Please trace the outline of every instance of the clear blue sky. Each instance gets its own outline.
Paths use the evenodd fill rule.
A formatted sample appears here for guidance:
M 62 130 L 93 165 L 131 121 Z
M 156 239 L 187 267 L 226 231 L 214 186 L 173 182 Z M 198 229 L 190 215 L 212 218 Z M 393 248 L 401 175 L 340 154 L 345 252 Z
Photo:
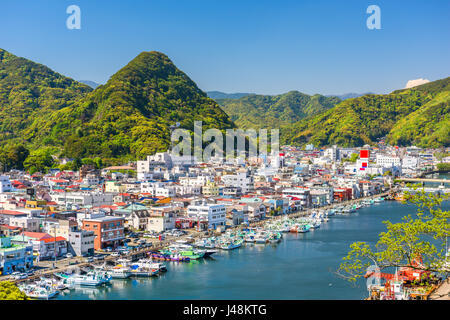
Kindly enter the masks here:
M 408 80 L 417 78 L 438 79 L 450 76 L 450 0 L 407 1 L 403 0 L 374 1 L 339 0 L 291 0 L 131 0 L 125 1 L 101 0 L 2 0 L 0 11 L 0 48 L 49 66 L 56 71 L 78 80 L 90 80 L 102 83 L 141 51 L 157 50 L 165 53 L 205 91 L 216 90 L 227 92 L 250 92 L 274 94 L 297 90 L 307 93 L 339 94 L 350 92 L 372 92 L 383 93 L 404 87 Z M 76 3 L 81 9 L 81 30 L 67 30 L 66 25 L 66 7 Z M 376 3 L 381 9 L 381 30 L 369 30 L 366 26 L 366 7 Z

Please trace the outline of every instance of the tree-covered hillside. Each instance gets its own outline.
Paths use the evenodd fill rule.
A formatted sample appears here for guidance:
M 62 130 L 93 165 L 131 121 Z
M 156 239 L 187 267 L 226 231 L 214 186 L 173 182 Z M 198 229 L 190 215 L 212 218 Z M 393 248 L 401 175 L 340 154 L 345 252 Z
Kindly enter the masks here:
M 170 140 L 169 126 L 179 122 L 181 128 L 192 129 L 194 121 L 203 121 L 204 128 L 211 127 L 221 129 L 235 126 L 214 100 L 207 97 L 188 76 L 179 70 L 166 55 L 158 52 L 143 52 L 112 76 L 105 85 L 101 85 L 93 91 L 87 86 L 60 75 L 45 67 L 2 51 L 0 73 L 0 91 L 2 98 L 0 105 L 1 122 L 0 126 L 3 130 L 2 142 L 20 141 L 32 150 L 50 147 L 53 153 L 73 158 L 98 157 L 109 159 L 131 160 L 144 157 L 157 151 L 167 150 Z
M 284 143 L 300 144 L 311 143 L 320 146 L 336 144 L 344 146 L 361 146 L 365 144 L 374 144 L 378 138 L 387 136 L 387 143 L 398 145 L 409 145 L 413 144 L 424 147 L 450 146 L 449 129 L 449 86 L 450 78 L 447 78 L 409 89 L 396 91 L 386 95 L 368 95 L 343 101 L 335 107 L 318 115 L 310 117 L 283 128 L 281 137 Z
M 18 57 L 0 48 L 0 146 L 7 144 L 30 143 L 32 139 L 27 135 L 27 131 L 30 126 L 34 126 L 39 127 L 42 121 L 58 110 L 72 106 L 74 102 L 93 90 L 86 85 L 80 83 L 61 75 L 42 65 L 23 58 Z
M 245 128 L 275 128 L 296 122 L 306 117 L 320 113 L 333 107 L 341 100 L 335 97 L 328 97 L 316 94 L 312 96 L 301 93 L 297 91 L 291 91 L 285 94 L 273 96 L 267 95 L 250 95 L 237 99 L 217 99 L 217 101 L 224 111 L 228 114 L 238 127 Z

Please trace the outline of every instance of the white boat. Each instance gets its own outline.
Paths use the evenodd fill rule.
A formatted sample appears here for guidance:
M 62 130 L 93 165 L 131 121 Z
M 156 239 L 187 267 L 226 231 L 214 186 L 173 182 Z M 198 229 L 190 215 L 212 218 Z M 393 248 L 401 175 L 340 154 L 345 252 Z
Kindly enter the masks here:
M 161 272 L 165 272 L 167 271 L 167 267 L 163 263 L 152 261 L 154 260 L 148 259 L 140 259 L 136 264 L 141 267 L 145 267 L 151 269 L 155 269 Z
M 19 286 L 19 289 L 29 297 L 31 298 L 38 299 L 43 299 L 48 300 L 54 297 L 59 294 L 58 290 L 56 290 L 50 287 L 37 285 L 22 285 L 24 286 Z
M 73 275 L 69 276 L 70 275 L 63 276 L 64 280 L 64 284 L 72 285 L 87 286 L 99 286 L 110 282 L 111 278 L 111 276 L 104 272 L 94 271 L 90 271 L 90 272 L 84 275 L 78 274 Z
M 132 273 L 131 272 L 129 267 L 124 267 L 120 265 L 118 265 L 112 268 L 107 271 L 110 276 L 114 279 L 126 279 L 130 277 Z

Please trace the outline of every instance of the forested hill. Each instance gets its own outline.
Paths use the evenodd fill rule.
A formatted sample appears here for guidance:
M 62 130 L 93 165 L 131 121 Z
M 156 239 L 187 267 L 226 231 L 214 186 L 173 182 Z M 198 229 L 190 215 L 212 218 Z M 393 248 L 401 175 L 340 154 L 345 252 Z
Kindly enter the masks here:
M 33 125 L 39 126 L 41 121 L 62 108 L 70 107 L 74 102 L 93 90 L 90 87 L 74 80 L 61 75 L 53 71 L 44 65 L 33 62 L 24 58 L 18 57 L 0 48 L 0 145 L 20 143 L 28 143 L 32 140 L 28 135 L 28 128 Z
M 60 139 L 64 142 L 64 154 L 70 157 L 97 156 L 108 158 L 141 158 L 158 151 L 166 151 L 170 141 L 169 126 L 179 122 L 181 127 L 192 130 L 194 121 L 203 121 L 204 128 L 229 128 L 235 126 L 220 108 L 215 101 L 207 97 L 187 75 L 178 69 L 166 55 L 158 52 L 143 52 L 110 78 L 106 84 L 98 87 L 87 96 L 70 108 L 63 109 L 51 116 L 44 126 L 33 128 L 36 138 L 40 139 L 49 134 L 54 138 L 51 144 L 57 144 Z
M 291 91 L 287 93 L 273 96 L 269 95 L 257 95 L 253 94 L 242 97 L 238 99 L 218 99 L 216 100 L 223 109 L 240 128 L 276 128 L 296 122 L 306 117 L 320 113 L 333 107 L 342 100 L 336 97 L 328 97 L 316 94 L 312 96 L 295 91 Z
M 158 52 L 143 52 L 112 76 L 107 83 L 93 90 L 88 86 L 57 74 L 46 67 L 8 53 L 2 50 L 0 54 L 0 108 L 2 135 L 0 142 L 4 145 L 10 143 L 22 143 L 31 150 L 50 147 L 53 154 L 74 158 L 95 157 L 126 160 L 141 158 L 158 151 L 166 150 L 170 140 L 169 126 L 179 122 L 182 128 L 192 129 L 194 121 L 203 121 L 204 128 L 212 127 L 220 129 L 235 127 L 233 122 L 214 100 L 207 97 L 187 75 L 178 69 L 166 55 Z
M 310 117 L 283 128 L 281 138 L 284 143 L 301 144 L 312 143 L 318 146 L 323 146 L 335 144 L 346 146 L 361 146 L 365 144 L 373 144 L 380 138 L 386 136 L 387 142 L 393 145 L 415 145 L 423 147 L 431 147 L 450 146 L 450 116 L 449 109 L 450 93 L 449 86 L 450 78 L 446 78 L 408 89 L 398 90 L 386 95 L 379 95 L 371 94 L 341 102 L 335 107 L 318 115 Z

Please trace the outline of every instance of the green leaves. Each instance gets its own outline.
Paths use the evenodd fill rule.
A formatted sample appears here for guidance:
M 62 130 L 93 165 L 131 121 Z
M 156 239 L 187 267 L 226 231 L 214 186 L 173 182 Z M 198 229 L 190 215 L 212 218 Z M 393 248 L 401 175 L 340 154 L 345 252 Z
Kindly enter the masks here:
M 350 250 L 338 269 L 338 274 L 352 282 L 364 275 L 368 266 L 375 265 L 381 269 L 392 267 L 412 266 L 419 269 L 438 272 L 449 272 L 444 266 L 450 262 L 450 258 L 446 256 L 446 241 L 450 234 L 450 211 L 443 211 L 441 207 L 442 201 L 449 197 L 426 193 L 413 185 L 414 193 L 406 193 L 405 198 L 410 203 L 417 205 L 417 214 L 413 216 L 409 215 L 404 217 L 400 223 L 393 224 L 389 221 L 385 221 L 386 231 L 380 234 L 379 239 L 373 249 L 366 242 L 355 242 L 350 246 Z M 418 267 L 417 263 L 418 258 L 422 261 Z
M 387 142 L 393 145 L 432 147 L 450 146 L 450 77 L 426 85 L 385 95 L 377 95 L 371 94 L 343 101 L 327 111 L 322 112 L 315 116 L 311 116 L 290 125 L 283 129 L 281 137 L 284 143 L 295 144 L 306 144 L 311 143 L 320 146 L 337 144 L 343 146 L 362 146 L 366 144 L 374 144 L 378 138 L 387 136 Z
M 22 292 L 19 289 L 14 283 L 7 281 L 0 281 L 0 300 L 29 300 L 29 298 Z

